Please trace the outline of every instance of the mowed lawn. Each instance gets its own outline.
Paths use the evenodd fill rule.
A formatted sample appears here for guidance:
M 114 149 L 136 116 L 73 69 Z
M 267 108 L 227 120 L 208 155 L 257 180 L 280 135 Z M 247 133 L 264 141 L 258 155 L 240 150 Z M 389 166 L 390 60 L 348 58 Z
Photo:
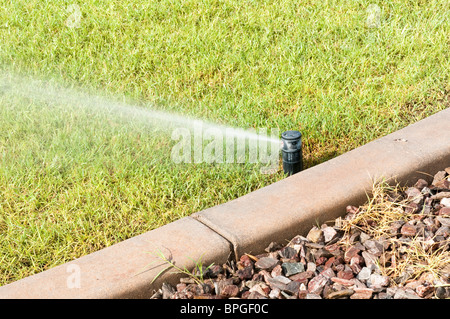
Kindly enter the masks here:
M 447 1 L 343 1 L 237 1 L 231 0 L 153 1 L 68 1 L 16 0 L 0 2 L 0 68 L 5 72 L 14 72 L 40 79 L 53 79 L 63 85 L 117 98 L 130 99 L 170 111 L 240 128 L 296 129 L 302 131 L 305 166 L 310 167 L 378 138 L 448 107 L 450 102 L 450 8 Z M 10 94 L 7 85 L 0 85 L 0 286 L 12 282 L 150 230 L 205 208 L 222 203 L 284 178 L 281 171 L 272 175 L 262 174 L 254 164 L 175 164 L 170 158 L 171 136 L 154 132 L 143 125 L 58 102 L 45 102 Z M 371 8 L 380 8 L 379 19 Z

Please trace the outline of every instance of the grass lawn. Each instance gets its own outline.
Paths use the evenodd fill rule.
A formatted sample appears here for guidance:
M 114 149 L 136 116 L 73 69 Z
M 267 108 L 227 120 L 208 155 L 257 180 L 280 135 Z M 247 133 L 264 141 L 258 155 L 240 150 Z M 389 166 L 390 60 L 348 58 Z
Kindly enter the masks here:
M 38 78 L 52 78 L 64 85 L 119 98 L 144 102 L 142 106 L 153 104 L 162 109 L 242 128 L 276 128 L 282 131 L 293 129 L 302 131 L 305 166 L 310 167 L 399 129 L 450 106 L 450 8 L 447 1 L 343 1 L 236 1 L 232 0 L 150 1 L 71 1 L 13 0 L 0 3 L 0 68 Z M 175 164 L 170 159 L 170 139 L 142 124 L 57 101 L 50 103 L 12 95 L 0 84 L 0 286 L 20 279 L 150 230 L 205 208 L 225 202 L 283 178 L 282 172 L 270 175 L 261 174 L 254 164 Z M 380 22 L 372 27 L 367 24 L 369 4 L 377 4 L 381 10 Z

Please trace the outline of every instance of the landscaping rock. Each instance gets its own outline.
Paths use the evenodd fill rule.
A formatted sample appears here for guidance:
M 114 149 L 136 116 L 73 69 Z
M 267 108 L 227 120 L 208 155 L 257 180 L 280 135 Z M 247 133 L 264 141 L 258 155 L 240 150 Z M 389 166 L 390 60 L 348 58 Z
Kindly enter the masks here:
M 432 185 L 436 186 L 440 184 L 439 183 L 445 179 L 446 175 L 447 175 L 445 170 L 441 171 L 440 171 L 435 174 L 432 183 Z
M 324 235 L 323 231 L 315 226 L 308 232 L 307 239 L 312 242 L 315 243 L 323 242 L 324 240 Z
M 364 288 L 354 288 L 354 295 L 353 293 L 350 297 L 350 299 L 371 299 L 373 294 L 373 290 L 372 289 Z
M 267 248 L 264 250 L 267 252 L 275 252 L 279 250 L 284 247 L 282 245 L 275 242 L 271 242 Z
M 400 288 L 398 289 L 397 289 L 394 295 L 393 299 L 421 299 L 412 289 L 404 288 Z
M 227 285 L 224 287 L 223 288 L 220 293 L 220 296 L 227 298 L 234 297 L 238 296 L 238 295 L 240 291 L 238 286 L 231 284 L 232 285 Z
M 285 289 L 283 290 L 286 292 L 290 293 L 292 295 L 296 295 L 294 294 L 298 293 L 301 283 L 296 281 L 292 281 L 287 284 Z
M 278 276 L 276 277 L 267 279 L 270 286 L 272 289 L 277 288 L 281 290 L 285 290 L 288 283 L 292 281 L 291 280 L 283 276 Z
M 370 278 L 371 274 L 371 270 L 367 267 L 363 267 L 359 273 L 358 273 L 356 278 L 361 281 L 366 281 Z
M 417 231 L 416 227 L 410 224 L 407 223 L 403 225 L 401 229 L 401 234 L 405 236 L 412 237 L 416 235 Z
M 389 278 L 390 277 L 380 275 L 378 274 L 371 274 L 369 279 L 367 282 L 367 286 L 371 288 L 379 288 L 388 286 L 390 281 Z
M 421 191 L 418 188 L 414 187 L 409 187 L 405 192 L 407 196 L 407 197 L 412 203 L 419 204 L 423 201 L 424 196 Z
M 336 291 L 329 294 L 328 293 L 327 299 L 337 299 L 345 297 L 349 297 L 355 293 L 356 292 L 352 289 L 343 289 L 345 290 Z
M 237 270 L 237 274 L 240 280 L 251 279 L 254 273 L 254 270 L 252 266 L 248 266 L 241 269 Z
M 450 228 L 450 210 L 449 167 L 435 175 L 433 182 L 430 186 L 425 180 L 418 180 L 413 187 L 407 188 L 404 192 L 396 191 L 389 192 L 386 198 L 392 205 L 398 202 L 403 214 L 383 225 L 383 230 L 376 234 L 372 231 L 379 222 L 376 218 L 366 220 L 362 223 L 346 228 L 360 213 L 364 213 L 364 207 L 347 206 L 346 215 L 337 219 L 334 226 L 324 224 L 319 228 L 315 226 L 311 228 L 306 237 L 297 234 L 286 246 L 273 242 L 265 249 L 266 253 L 254 256 L 246 254 L 242 255 L 237 262 L 231 261 L 222 265 L 214 265 L 208 268 L 201 267 L 189 277 L 181 278 L 176 288 L 166 283 L 152 295 L 151 299 L 204 299 L 227 298 L 258 299 L 431 299 L 450 299 L 450 265 L 444 263 L 448 260 Z M 437 270 L 418 273 L 414 272 L 439 262 L 438 258 L 428 264 L 424 261 L 411 262 L 411 249 L 420 249 L 421 255 L 447 253 L 442 259 L 444 262 Z M 402 263 L 401 271 L 396 271 L 396 267 Z M 203 282 L 199 283 L 201 273 Z
M 288 246 L 283 248 L 279 251 L 279 254 L 282 258 L 289 259 L 295 258 L 297 254 L 297 251 L 293 248 Z
M 278 263 L 278 260 L 274 258 L 268 257 L 262 257 L 264 258 L 260 258 L 255 264 L 255 267 L 260 269 L 264 269 L 269 271 L 273 269 Z
M 438 288 L 437 286 L 435 293 L 437 298 L 441 299 L 445 299 L 450 298 L 450 287 L 445 287 L 439 286 Z
M 171 297 L 175 294 L 176 290 L 173 286 L 167 283 L 163 283 L 162 286 L 161 291 L 162 289 L 162 298 L 165 299 L 171 299 Z
M 293 275 L 304 271 L 304 264 L 299 262 L 300 263 L 294 263 L 286 262 L 282 264 L 282 268 L 285 276 L 288 277 Z
M 318 275 L 309 281 L 308 286 L 308 292 L 312 294 L 316 294 L 320 295 L 321 294 L 324 287 L 328 282 L 329 280 L 329 278 L 323 275 Z
M 326 226 L 328 227 L 326 227 L 322 229 L 325 243 L 327 243 L 331 241 L 336 238 L 337 234 L 338 234 L 336 230 L 332 227 Z

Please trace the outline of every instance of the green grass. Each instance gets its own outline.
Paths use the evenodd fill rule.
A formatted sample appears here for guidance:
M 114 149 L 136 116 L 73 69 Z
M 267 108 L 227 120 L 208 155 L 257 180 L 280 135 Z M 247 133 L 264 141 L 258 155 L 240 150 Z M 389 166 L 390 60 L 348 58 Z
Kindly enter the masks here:
M 304 137 L 304 155 L 307 168 L 401 128 L 449 106 L 450 40 L 450 9 L 447 1 L 274 1 L 193 0 L 189 1 L 87 1 L 78 4 L 82 14 L 77 28 L 68 27 L 66 23 L 73 12 L 66 11 L 72 1 L 14 0 L 0 3 L 0 68 L 39 77 L 54 78 L 68 86 L 78 86 L 88 91 L 153 103 L 164 109 L 244 128 L 259 127 L 300 130 Z M 170 142 L 156 136 L 140 124 L 125 123 L 118 119 L 79 110 L 63 104 L 54 105 L 3 94 L 0 86 L 0 284 L 5 284 L 126 239 L 200 210 L 232 199 L 283 178 L 282 174 L 262 175 L 254 165 L 173 164 L 169 157 Z M 369 29 L 366 24 L 368 4 L 378 4 L 382 10 L 381 27 Z

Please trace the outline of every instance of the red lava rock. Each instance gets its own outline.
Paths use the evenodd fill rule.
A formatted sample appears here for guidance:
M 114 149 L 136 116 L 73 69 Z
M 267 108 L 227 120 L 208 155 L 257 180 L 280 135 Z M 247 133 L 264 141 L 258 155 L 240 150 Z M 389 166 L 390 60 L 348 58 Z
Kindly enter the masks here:
M 327 295 L 327 299 L 338 299 L 346 297 L 348 297 L 354 294 L 356 292 L 352 289 L 345 289 L 333 292 L 332 292 Z
M 273 277 L 277 277 L 276 276 L 272 276 L 269 272 L 265 270 L 261 270 L 261 272 L 260 270 L 258 274 L 260 278 L 261 276 L 263 280 L 266 284 L 269 284 L 269 281 L 268 280 Z
M 415 292 L 414 290 L 407 288 L 401 287 L 395 290 L 394 299 L 421 299 Z
M 306 271 L 290 276 L 289 279 L 293 281 L 298 281 L 296 282 L 307 284 L 308 280 L 312 278 L 314 275 L 314 273 L 310 271 Z
M 334 264 L 336 258 L 334 257 L 329 258 L 325 263 L 324 266 L 326 268 L 331 268 Z
M 446 226 L 443 226 L 439 228 L 435 233 L 436 236 L 440 236 L 449 237 L 450 233 L 450 227 Z
M 342 270 L 337 273 L 337 277 L 339 278 L 348 280 L 354 278 L 354 276 L 353 271 L 346 270 Z
M 404 208 L 405 212 L 405 213 L 409 214 L 413 214 L 418 212 L 419 210 L 419 205 L 417 203 L 413 202 L 406 204 Z
M 328 278 L 331 278 L 336 276 L 335 272 L 330 268 L 328 268 L 324 270 L 319 274 L 322 275 Z
M 265 248 L 265 251 L 269 253 L 271 252 L 275 252 L 279 250 L 284 247 L 282 245 L 277 243 L 278 242 L 271 242 L 267 248 Z
M 420 190 L 424 189 L 423 188 L 428 186 L 428 182 L 423 179 L 418 179 L 416 183 L 415 182 L 414 187 L 418 188 Z
M 306 290 L 300 290 L 298 293 L 298 298 L 301 299 L 306 299 L 307 295 L 308 295 L 308 291 Z
M 176 288 L 177 292 L 181 292 L 188 286 L 184 283 L 180 283 L 176 285 Z
M 250 292 L 257 292 L 262 295 L 266 297 L 268 297 L 268 295 L 271 289 L 265 284 L 263 283 L 257 283 L 259 284 L 255 284 L 251 289 L 250 287 Z
M 239 269 L 237 272 L 237 274 L 240 280 L 251 279 L 254 273 L 254 271 L 253 266 L 249 266 L 242 269 Z
M 319 273 L 319 275 L 311 279 L 308 284 L 308 292 L 312 294 L 316 294 L 320 295 L 324 287 L 327 283 L 329 280 L 329 278 L 323 275 L 320 275 Z
M 291 280 L 290 279 L 283 276 L 276 276 L 278 277 L 270 278 L 268 280 L 269 285 L 272 289 L 277 288 L 281 290 L 285 290 L 286 287 L 289 282 L 291 282 Z
M 318 249 L 317 250 L 314 254 L 313 254 L 315 258 L 324 257 L 329 258 L 334 256 L 331 252 L 326 249 L 322 247 Z
M 216 278 L 219 274 L 223 272 L 223 267 L 220 265 L 214 265 L 209 269 L 209 273 L 208 273 L 211 278 Z
M 336 277 L 331 277 L 330 280 L 336 283 L 340 284 L 344 286 L 350 286 L 354 285 L 355 282 L 352 280 L 345 279 Z
M 390 282 L 389 277 L 380 275 L 378 274 L 371 274 L 368 282 L 368 286 L 370 282 L 370 287 L 373 288 L 379 288 L 388 286 Z
M 267 299 L 267 297 L 259 293 L 259 292 L 254 291 L 252 292 L 248 295 L 247 299 Z
M 290 281 L 286 286 L 285 290 L 283 290 L 293 295 L 294 295 L 298 293 L 300 285 L 302 285 L 298 282 L 296 281 Z
M 277 259 L 268 257 L 262 257 L 264 258 L 260 258 L 255 264 L 255 268 L 256 267 L 260 269 L 271 270 L 277 265 L 278 261 Z
M 280 250 L 279 253 L 282 258 L 289 259 L 295 258 L 297 254 L 297 252 L 294 248 L 290 247 L 287 246 Z
M 364 243 L 364 245 L 367 249 L 367 251 L 375 256 L 379 257 L 383 251 L 383 245 L 378 242 L 379 241 L 373 240 L 366 240 Z
M 443 207 L 438 211 L 438 215 L 441 216 L 450 216 L 450 207 Z
M 280 276 L 282 273 L 282 267 L 279 263 L 279 265 L 277 265 L 272 269 L 271 273 L 271 277 L 273 277 Z
M 253 262 L 248 255 L 242 255 L 239 262 L 241 263 L 243 267 L 249 267 L 249 266 L 253 267 Z
M 341 246 L 340 247 L 337 243 L 333 243 L 335 244 L 332 244 L 324 246 L 324 248 L 332 254 L 337 257 L 343 256 L 343 252 Z
M 353 257 L 352 257 L 350 261 L 350 267 L 353 271 L 355 274 L 360 272 L 362 268 L 362 265 L 364 265 L 364 259 L 362 256 L 358 255 L 357 255 Z
M 432 185 L 437 186 L 440 182 L 444 180 L 446 176 L 446 171 L 444 170 L 445 171 L 440 171 L 435 174 L 432 183 Z
M 316 266 L 318 266 L 324 264 L 325 264 L 325 263 L 327 260 L 327 258 L 322 256 L 322 257 L 317 258 L 316 261 Z
M 336 230 L 332 227 L 326 226 L 328 227 L 326 227 L 322 229 L 325 243 L 327 243 L 336 238 L 337 234 L 338 234 Z
M 417 232 L 416 227 L 410 224 L 407 223 L 403 225 L 401 229 L 401 234 L 405 236 L 411 237 L 415 236 Z
M 249 299 L 249 297 L 252 292 L 251 292 L 248 290 L 246 291 L 241 294 L 241 298 L 244 299 Z
M 390 233 L 393 235 L 397 234 L 401 228 L 405 223 L 404 221 L 395 221 L 391 223 L 389 227 L 390 227 Z
M 419 297 L 423 298 L 430 294 L 434 292 L 434 286 L 422 284 L 422 285 L 417 286 L 415 290 Z
M 412 203 L 419 204 L 423 199 L 423 195 L 419 189 L 414 187 L 409 187 L 405 192 L 409 200 L 411 200 Z
M 357 248 L 353 246 L 351 246 L 346 250 L 344 255 L 344 259 L 346 263 L 350 263 L 350 261 L 353 257 L 357 256 L 360 252 L 360 249 Z
M 377 256 L 374 255 L 369 252 L 365 251 L 363 251 L 362 254 L 363 259 L 366 266 L 369 267 L 372 265 L 376 265 L 378 260 Z M 378 256 L 381 256 L 381 252 L 380 255 Z
M 370 299 L 372 298 L 373 290 L 368 288 L 353 288 L 354 292 L 355 293 L 350 296 L 350 299 Z
M 234 285 L 226 285 L 222 290 L 220 293 L 221 296 L 229 298 L 238 296 L 239 292 L 240 291 L 238 286 Z
M 351 205 L 348 205 L 346 208 L 346 212 L 349 214 L 356 214 L 359 210 L 360 209 L 356 207 Z

